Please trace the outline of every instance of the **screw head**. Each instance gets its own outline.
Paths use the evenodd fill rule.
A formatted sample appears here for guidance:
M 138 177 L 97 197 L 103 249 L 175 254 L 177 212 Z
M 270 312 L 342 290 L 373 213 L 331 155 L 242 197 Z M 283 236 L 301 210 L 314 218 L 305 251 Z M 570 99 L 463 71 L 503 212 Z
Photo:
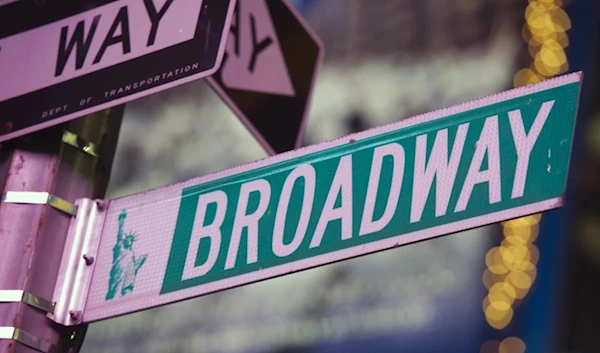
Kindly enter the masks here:
M 101 211 L 105 209 L 106 205 L 106 202 L 103 200 L 97 200 L 95 201 L 98 209 L 99 210 Z
M 89 256 L 85 254 L 84 253 L 83 258 L 87 266 L 89 266 L 93 264 L 95 259 L 94 258 L 93 256 Z
M 82 312 L 78 310 L 71 310 L 69 311 L 70 319 L 71 321 L 76 322 L 80 321 L 82 314 Z

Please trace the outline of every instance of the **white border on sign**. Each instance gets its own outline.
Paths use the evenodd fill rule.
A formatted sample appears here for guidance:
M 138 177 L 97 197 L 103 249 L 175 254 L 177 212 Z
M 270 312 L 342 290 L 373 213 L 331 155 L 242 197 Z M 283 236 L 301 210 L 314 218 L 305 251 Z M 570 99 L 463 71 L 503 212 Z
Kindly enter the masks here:
M 120 98 L 101 104 L 70 114 L 25 128 L 8 133 L 0 136 L 0 143 L 57 125 L 106 109 L 123 104 L 178 86 L 209 76 L 214 74 L 221 66 L 223 59 L 233 14 L 237 0 L 231 0 L 225 21 L 215 64 L 212 68 L 203 72 L 155 87 L 124 97 Z
M 298 13 L 294 6 L 285 0 L 278 0 L 286 5 L 288 9 L 296 18 L 296 19 L 319 48 L 315 69 L 313 74 L 308 92 L 307 100 L 305 104 L 302 118 L 294 146 L 296 149 L 300 147 L 304 136 L 311 104 L 317 76 L 321 69 L 325 53 L 325 47 L 321 40 L 308 24 L 302 15 Z M 278 154 L 265 139 L 252 123 L 215 80 L 211 77 L 206 77 L 207 83 L 212 87 L 219 96 L 241 121 L 244 125 L 257 140 L 267 153 L 272 156 Z

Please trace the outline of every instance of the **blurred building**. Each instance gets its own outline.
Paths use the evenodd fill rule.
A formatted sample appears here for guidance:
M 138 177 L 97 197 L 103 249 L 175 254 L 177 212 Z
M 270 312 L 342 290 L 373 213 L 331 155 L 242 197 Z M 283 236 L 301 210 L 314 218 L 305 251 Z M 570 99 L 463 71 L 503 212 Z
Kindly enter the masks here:
M 395 1 L 377 0 L 368 1 L 354 0 L 333 0 L 329 1 L 311 1 L 307 8 L 307 17 L 321 37 L 327 44 L 327 60 L 339 62 L 362 60 L 369 58 L 409 62 L 433 55 L 438 55 L 446 50 L 463 49 L 489 45 L 491 38 L 503 27 L 518 27 L 522 22 L 523 3 L 517 0 L 399 0 Z

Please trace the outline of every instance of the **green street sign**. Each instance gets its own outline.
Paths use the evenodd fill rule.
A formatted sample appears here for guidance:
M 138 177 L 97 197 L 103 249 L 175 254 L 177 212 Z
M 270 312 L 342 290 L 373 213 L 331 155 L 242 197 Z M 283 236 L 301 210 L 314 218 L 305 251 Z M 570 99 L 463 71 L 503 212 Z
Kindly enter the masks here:
M 96 260 L 89 280 L 81 285 L 86 287 L 84 304 L 65 309 L 82 311 L 85 323 L 169 303 L 317 266 L 554 208 L 561 206 L 566 184 L 580 88 L 580 73 L 576 73 L 419 116 L 336 140 L 312 146 L 178 184 L 110 201 L 107 209 L 94 211 L 101 230 L 95 250 Z

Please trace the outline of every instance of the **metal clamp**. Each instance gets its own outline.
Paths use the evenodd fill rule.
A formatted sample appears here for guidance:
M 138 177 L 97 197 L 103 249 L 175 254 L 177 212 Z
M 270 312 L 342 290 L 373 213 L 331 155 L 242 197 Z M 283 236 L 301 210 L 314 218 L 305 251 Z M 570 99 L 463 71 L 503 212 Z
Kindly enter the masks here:
M 77 135 L 66 130 L 64 130 L 62 138 L 62 142 L 75 148 L 79 150 L 96 158 L 100 157 L 99 151 L 99 147 L 94 143 L 85 140 L 81 138 Z
M 52 299 L 56 304 L 53 315 L 46 315 L 52 320 L 64 326 L 80 325 L 84 320 L 85 306 L 91 283 L 91 278 L 96 265 L 101 233 L 106 215 L 106 203 L 102 200 L 78 199 L 79 212 L 77 217 L 72 218 L 70 224 L 64 249 L 56 285 Z
M 54 313 L 55 303 L 25 291 L 21 290 L 0 290 L 0 303 L 19 302 L 23 303 L 35 308 L 43 310 L 48 313 Z
M 0 326 L 0 340 L 13 340 L 20 343 L 32 348 L 38 351 L 45 353 L 50 353 L 56 351 L 56 346 L 48 341 L 41 339 L 27 332 L 17 328 L 13 327 L 4 327 Z
M 77 206 L 67 201 L 56 196 L 52 195 L 47 192 L 38 192 L 16 191 L 8 191 L 3 193 L 0 202 L 22 204 L 46 204 L 56 209 L 73 216 L 77 213 Z

